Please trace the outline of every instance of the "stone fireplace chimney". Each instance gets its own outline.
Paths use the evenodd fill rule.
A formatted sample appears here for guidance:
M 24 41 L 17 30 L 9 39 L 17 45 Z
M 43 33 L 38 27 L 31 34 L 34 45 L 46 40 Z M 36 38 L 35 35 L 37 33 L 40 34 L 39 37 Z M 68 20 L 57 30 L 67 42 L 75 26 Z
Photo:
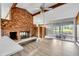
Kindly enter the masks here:
M 33 23 L 33 17 L 27 10 L 17 7 L 13 7 L 10 12 L 11 14 L 11 20 L 8 20 L 2 21 L 2 28 L 4 32 L 4 35 L 6 35 L 13 39 L 15 39 L 20 40 L 24 35 L 24 37 L 35 36 L 36 34 L 35 35 L 36 30 L 35 29 L 36 27 Z M 22 37 L 22 35 L 23 35 L 23 36 Z

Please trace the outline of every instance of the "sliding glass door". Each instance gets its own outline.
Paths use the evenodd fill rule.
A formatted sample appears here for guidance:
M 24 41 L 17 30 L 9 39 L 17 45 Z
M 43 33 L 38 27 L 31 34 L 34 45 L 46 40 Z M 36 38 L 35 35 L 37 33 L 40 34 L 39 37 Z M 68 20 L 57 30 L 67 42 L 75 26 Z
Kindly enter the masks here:
M 72 24 L 67 24 L 63 25 L 63 34 L 62 35 L 64 36 L 64 40 L 73 41 L 74 41 L 74 25 Z
M 70 41 L 75 41 L 74 38 L 74 24 L 57 24 L 59 25 L 54 25 L 53 29 L 53 33 L 56 38 L 58 39 Z
M 48 36 L 50 36 L 60 40 L 64 40 L 71 41 L 75 41 L 74 36 L 74 24 L 72 20 L 71 22 L 62 23 L 64 22 L 60 23 L 49 24 L 50 26 L 50 28 L 46 28 L 48 29 L 47 32 Z M 51 26 L 51 25 L 52 25 L 53 26 Z M 79 37 L 79 36 L 78 35 L 78 37 Z M 78 39 L 78 41 L 79 41 L 79 40 Z

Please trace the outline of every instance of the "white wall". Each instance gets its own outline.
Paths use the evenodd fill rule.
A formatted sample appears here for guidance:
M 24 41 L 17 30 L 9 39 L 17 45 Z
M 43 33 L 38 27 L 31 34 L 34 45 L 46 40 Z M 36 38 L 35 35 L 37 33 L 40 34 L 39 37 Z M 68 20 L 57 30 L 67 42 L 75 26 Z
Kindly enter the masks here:
M 12 3 L 1 3 L 1 19 L 2 17 L 4 20 L 7 15 L 12 5 Z M 9 17 L 6 18 L 9 19 Z
M 48 26 L 49 28 L 46 28 L 46 37 L 53 38 L 56 36 L 56 33 L 55 32 L 53 32 L 53 28 L 55 27 L 50 25 Z M 50 26 L 50 27 L 49 27 Z M 51 27 L 51 28 L 50 28 Z

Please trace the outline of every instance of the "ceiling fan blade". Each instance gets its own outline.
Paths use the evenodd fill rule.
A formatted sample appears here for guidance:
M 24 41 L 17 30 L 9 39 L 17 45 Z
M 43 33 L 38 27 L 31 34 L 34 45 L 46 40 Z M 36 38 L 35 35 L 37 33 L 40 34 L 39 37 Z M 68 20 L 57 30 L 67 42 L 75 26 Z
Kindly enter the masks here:
M 45 7 L 45 3 L 42 3 L 40 7 L 44 8 Z
M 40 7 L 40 9 L 44 11 L 45 10 L 52 10 L 52 8 L 46 7 L 44 2 Z
M 52 10 L 52 8 L 44 8 L 44 10 Z

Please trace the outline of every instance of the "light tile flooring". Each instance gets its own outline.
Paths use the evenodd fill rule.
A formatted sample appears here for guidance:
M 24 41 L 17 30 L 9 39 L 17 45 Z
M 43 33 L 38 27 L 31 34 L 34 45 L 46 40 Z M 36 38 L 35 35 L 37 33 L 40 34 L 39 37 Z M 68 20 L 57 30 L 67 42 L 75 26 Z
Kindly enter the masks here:
M 18 53 L 14 54 L 14 56 L 78 56 L 79 54 L 79 46 L 74 43 L 70 42 L 63 41 L 54 39 L 44 39 L 43 41 L 39 42 L 39 44 L 35 41 L 29 43 L 21 46 L 25 47 L 24 48 L 24 50 Z M 37 46 L 37 44 L 38 44 L 38 45 Z

